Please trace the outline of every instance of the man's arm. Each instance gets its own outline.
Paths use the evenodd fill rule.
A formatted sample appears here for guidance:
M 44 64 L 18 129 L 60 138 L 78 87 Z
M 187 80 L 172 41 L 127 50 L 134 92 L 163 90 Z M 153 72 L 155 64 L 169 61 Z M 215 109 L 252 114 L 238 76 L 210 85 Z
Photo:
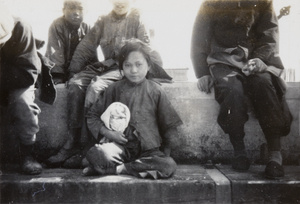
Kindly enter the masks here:
M 13 88 L 23 88 L 28 87 L 35 84 L 38 75 L 41 71 L 41 62 L 37 54 L 36 46 L 35 44 L 35 40 L 32 33 L 31 26 L 21 21 L 17 21 L 11 39 L 7 41 L 6 48 L 8 52 L 12 58 L 12 64 L 13 62 L 12 68 L 8 74 L 5 78 L 8 80 L 8 84 Z
M 208 4 L 205 0 L 202 4 L 196 18 L 194 25 L 192 34 L 191 47 L 191 58 L 196 76 L 198 80 L 197 85 L 199 90 L 203 92 L 209 93 L 213 85 L 213 80 L 210 74 L 207 62 L 207 57 L 210 51 L 210 47 L 212 31 L 212 21 L 211 17 L 213 10 Z
M 51 71 L 57 73 L 65 73 L 64 68 L 66 62 L 65 59 L 65 54 L 64 50 L 66 46 L 65 43 L 66 39 L 62 39 L 64 38 L 63 33 L 63 31 L 60 32 L 59 29 L 58 25 L 57 25 L 59 21 L 54 21 L 49 28 L 48 35 L 48 41 L 47 48 L 45 56 L 49 58 L 51 61 L 55 63 L 55 65 Z
M 278 20 L 274 11 L 272 1 L 263 1 L 260 13 L 259 19 L 255 28 L 256 32 L 257 40 L 255 44 L 255 48 L 250 56 L 251 59 L 258 58 L 262 60 L 267 66 L 272 66 L 278 69 L 284 69 L 283 65 L 279 56 L 279 35 Z
M 77 46 L 71 61 L 68 69 L 69 73 L 69 78 L 71 78 L 74 74 L 78 73 L 83 70 L 85 66 L 96 61 L 97 57 L 97 47 L 99 46 L 100 42 L 101 35 L 102 33 L 103 22 L 100 17 L 92 29 L 89 32 L 82 40 Z
M 210 74 L 207 62 L 207 57 L 210 51 L 211 32 L 212 28 L 211 21 L 211 17 L 212 9 L 208 6 L 206 1 L 204 1 L 201 6 L 199 10 L 195 20 L 192 34 L 191 45 L 191 58 L 196 77 L 199 78 L 206 75 L 210 75 Z

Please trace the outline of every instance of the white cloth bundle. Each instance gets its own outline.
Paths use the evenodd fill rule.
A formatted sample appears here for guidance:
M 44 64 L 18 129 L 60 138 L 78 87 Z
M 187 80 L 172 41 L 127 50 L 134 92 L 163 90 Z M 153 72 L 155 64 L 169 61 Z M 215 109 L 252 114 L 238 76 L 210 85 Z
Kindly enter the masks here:
M 107 128 L 111 130 L 122 132 L 126 129 L 129 123 L 130 119 L 130 112 L 127 106 L 122 103 L 118 102 L 114 102 L 109 106 L 101 116 L 101 120 L 102 120 Z

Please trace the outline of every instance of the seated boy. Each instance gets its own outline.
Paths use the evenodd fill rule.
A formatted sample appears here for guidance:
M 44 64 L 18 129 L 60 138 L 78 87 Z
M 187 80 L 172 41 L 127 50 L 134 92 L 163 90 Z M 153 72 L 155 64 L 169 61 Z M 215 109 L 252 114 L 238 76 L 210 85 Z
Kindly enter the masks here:
M 63 16 L 53 21 L 49 29 L 48 37 L 48 41 L 47 48 L 45 56 L 55 63 L 55 67 L 51 70 L 53 77 L 54 84 L 63 83 L 67 80 L 68 76 L 67 69 L 69 65 L 76 47 L 89 30 L 89 26 L 83 22 L 83 10 L 84 12 L 83 3 L 81 0 L 65 0 L 63 7 Z
M 88 127 L 94 137 L 98 142 L 105 138 L 109 140 L 109 143 L 97 144 L 88 151 L 86 157 L 89 162 L 89 166 L 83 170 L 83 175 L 100 174 L 98 175 L 115 174 L 127 174 L 143 178 L 150 177 L 155 179 L 160 178 L 168 178 L 176 171 L 176 163 L 170 156 L 172 143 L 172 139 L 178 135 L 177 128 L 182 122 L 162 89 L 156 82 L 146 79 L 146 75 L 153 64 L 153 60 L 152 51 L 149 46 L 139 40 L 134 39 L 126 42 L 119 55 L 119 67 L 124 78 L 108 87 L 100 97 L 98 101 L 91 108 L 87 115 L 87 121 Z M 107 128 L 101 117 L 109 105 L 115 102 L 119 102 L 125 105 L 129 108 L 131 117 L 130 116 L 129 126 L 124 133 Z M 136 135 L 140 143 L 141 151 L 134 155 L 137 152 L 129 153 L 125 149 L 128 142 L 128 136 Z M 126 132 L 129 128 L 133 128 L 130 133 Z

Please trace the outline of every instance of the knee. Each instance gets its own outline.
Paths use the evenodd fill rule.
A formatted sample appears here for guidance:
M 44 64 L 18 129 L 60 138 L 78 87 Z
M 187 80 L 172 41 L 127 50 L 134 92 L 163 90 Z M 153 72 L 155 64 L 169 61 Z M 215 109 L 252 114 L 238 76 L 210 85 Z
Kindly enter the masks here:
M 216 100 L 220 102 L 224 100 L 244 100 L 244 93 L 242 85 L 239 83 L 221 83 L 223 84 L 216 85 L 215 89 L 216 95 L 215 93 L 216 99 Z
M 30 95 L 22 94 L 15 98 L 11 104 L 10 102 L 10 110 L 16 115 L 20 115 L 21 117 L 19 118 L 24 118 L 26 121 L 26 117 L 30 117 L 31 115 L 36 116 L 41 112 L 40 109 L 34 101 L 34 96 Z
M 107 163 L 107 157 L 106 159 L 105 154 L 103 150 L 100 145 L 96 145 L 94 146 L 88 150 L 87 155 L 86 153 L 86 158 L 89 163 L 94 167 L 97 167 L 102 166 L 106 161 Z
M 79 87 L 79 85 L 76 79 L 72 78 L 68 81 L 68 88 L 72 90 L 73 88 L 78 87 Z
M 106 82 L 102 79 L 99 77 L 95 77 L 92 81 L 88 88 L 89 92 L 98 92 L 105 89 L 107 86 Z
M 258 74 L 251 76 L 249 80 L 248 81 L 249 86 L 250 90 L 255 90 L 265 92 L 266 89 L 273 88 L 273 86 L 271 76 L 270 76 L 266 74 Z

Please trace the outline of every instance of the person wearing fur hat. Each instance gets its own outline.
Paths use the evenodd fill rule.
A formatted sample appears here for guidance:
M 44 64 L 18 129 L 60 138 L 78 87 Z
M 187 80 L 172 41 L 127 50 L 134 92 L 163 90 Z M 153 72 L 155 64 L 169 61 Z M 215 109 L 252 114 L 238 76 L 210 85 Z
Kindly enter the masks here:
M 87 153 L 86 158 L 91 165 L 83 170 L 84 175 L 128 174 L 136 177 L 157 179 L 162 178 L 168 178 L 173 175 L 176 169 L 176 164 L 170 155 L 172 147 L 174 149 L 176 139 L 178 135 L 177 127 L 183 123 L 158 83 L 146 77 L 153 64 L 152 50 L 148 45 L 136 39 L 126 41 L 124 46 L 120 49 L 119 68 L 124 76 L 121 80 L 112 84 L 99 96 L 99 100 L 94 104 L 86 115 L 88 127 L 97 142 Z M 127 106 L 130 111 L 130 120 L 128 114 L 118 114 L 119 121 L 117 127 L 122 127 L 122 131 L 127 124 L 129 118 L 129 123 L 124 132 L 120 131 L 115 131 L 111 128 L 114 121 L 110 121 L 110 126 L 108 123 L 110 117 L 106 116 L 106 111 L 113 102 L 118 102 Z M 134 150 L 139 151 L 130 151 L 129 144 L 133 141 Z M 99 145 L 103 140 L 108 142 Z M 137 141 L 140 141 L 140 152 L 139 146 Z M 138 138 L 135 141 L 134 137 Z M 119 122 L 123 123 L 121 126 Z
M 42 172 L 42 167 L 34 158 L 32 154 L 33 146 L 36 140 L 36 134 L 39 130 L 38 117 L 40 110 L 36 103 L 34 102 L 35 96 L 35 85 L 38 75 L 41 71 L 41 62 L 38 56 L 36 48 L 35 40 L 32 33 L 31 26 L 20 19 L 12 16 L 5 8 L 2 4 L 0 7 L 0 43 L 1 47 L 0 56 L 1 66 L 0 81 L 0 98 L 1 108 L 3 107 L 9 112 L 5 115 L 10 117 L 6 118 L 1 113 L 1 125 L 3 125 L 4 120 L 9 123 L 9 127 L 17 137 L 19 141 L 20 167 L 21 172 L 25 174 L 38 174 Z M 12 135 L 0 135 L 2 137 L 11 137 Z M 5 138 L 1 138 L 2 142 Z

